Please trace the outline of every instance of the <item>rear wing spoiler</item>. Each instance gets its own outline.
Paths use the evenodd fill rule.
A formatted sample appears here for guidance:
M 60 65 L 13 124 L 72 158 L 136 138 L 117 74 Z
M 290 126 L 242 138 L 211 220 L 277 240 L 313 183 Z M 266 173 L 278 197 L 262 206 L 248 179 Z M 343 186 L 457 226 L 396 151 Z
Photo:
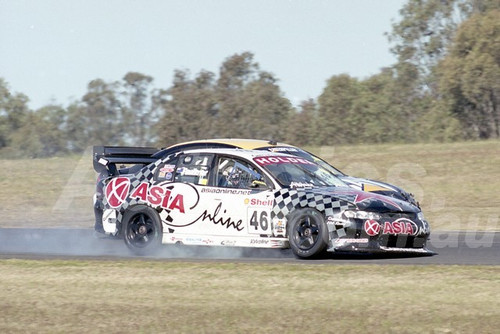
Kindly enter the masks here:
M 93 146 L 93 166 L 95 171 L 99 173 L 107 173 L 111 175 L 117 175 L 118 173 L 117 164 L 141 164 L 146 165 L 156 161 L 159 158 L 153 158 L 152 155 L 160 150 L 159 148 L 151 147 L 137 147 L 115 146 Z

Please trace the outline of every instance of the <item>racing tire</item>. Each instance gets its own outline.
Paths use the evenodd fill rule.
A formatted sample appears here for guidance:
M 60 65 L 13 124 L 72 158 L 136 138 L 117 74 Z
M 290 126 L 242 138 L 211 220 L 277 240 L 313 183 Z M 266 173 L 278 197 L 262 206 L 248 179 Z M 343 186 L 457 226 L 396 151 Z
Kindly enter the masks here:
M 152 255 L 158 251 L 162 243 L 162 238 L 163 234 L 161 221 L 157 211 L 150 207 L 144 206 L 136 206 L 129 209 L 125 214 L 122 223 L 122 232 L 125 244 L 135 255 Z
M 299 258 L 313 258 L 318 257 L 324 253 L 329 241 L 329 235 L 327 226 L 323 214 L 316 210 L 311 208 L 303 208 L 295 211 L 290 215 L 288 227 L 289 241 L 290 247 L 295 256 Z

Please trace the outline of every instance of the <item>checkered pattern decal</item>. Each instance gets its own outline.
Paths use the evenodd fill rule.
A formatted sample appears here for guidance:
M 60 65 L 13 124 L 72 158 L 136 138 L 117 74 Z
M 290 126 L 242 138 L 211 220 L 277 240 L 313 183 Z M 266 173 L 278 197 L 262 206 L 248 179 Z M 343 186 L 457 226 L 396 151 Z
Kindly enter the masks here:
M 345 201 L 334 199 L 321 193 L 316 193 L 312 191 L 289 189 L 285 188 L 275 192 L 275 203 L 271 215 L 272 218 L 284 219 L 294 208 L 309 207 L 314 208 L 325 213 L 325 216 L 332 216 L 339 212 L 349 208 L 349 203 Z
M 320 192 L 316 192 L 308 190 L 285 189 L 278 190 L 275 194 L 275 204 L 271 213 L 271 217 L 281 219 L 285 218 L 292 211 L 297 208 L 310 207 L 325 213 L 325 217 L 335 217 L 339 216 L 341 212 L 349 208 L 350 204 L 346 201 L 335 199 Z M 327 221 L 330 240 L 341 237 L 346 236 L 346 230 L 351 226 L 342 225 L 338 225 L 333 221 Z

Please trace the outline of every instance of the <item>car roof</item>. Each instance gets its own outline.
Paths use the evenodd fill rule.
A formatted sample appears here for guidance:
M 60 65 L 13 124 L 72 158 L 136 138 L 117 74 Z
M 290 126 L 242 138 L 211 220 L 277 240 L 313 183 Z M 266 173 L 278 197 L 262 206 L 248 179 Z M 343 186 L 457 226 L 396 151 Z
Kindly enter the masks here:
M 188 149 L 181 151 L 184 153 L 201 153 L 225 155 L 230 155 L 248 159 L 252 159 L 256 157 L 281 156 L 287 156 L 294 157 L 293 155 L 275 152 L 259 150 L 236 149 L 232 148 L 203 148 L 199 149 Z
M 283 146 L 294 147 L 288 144 L 278 142 L 271 140 L 252 139 L 232 138 L 217 138 L 215 139 L 206 139 L 190 141 L 184 142 L 167 147 L 170 148 L 174 148 L 178 146 L 188 145 L 193 144 L 197 144 L 212 143 L 229 145 L 243 149 L 247 149 L 249 150 L 266 147 L 279 146 Z

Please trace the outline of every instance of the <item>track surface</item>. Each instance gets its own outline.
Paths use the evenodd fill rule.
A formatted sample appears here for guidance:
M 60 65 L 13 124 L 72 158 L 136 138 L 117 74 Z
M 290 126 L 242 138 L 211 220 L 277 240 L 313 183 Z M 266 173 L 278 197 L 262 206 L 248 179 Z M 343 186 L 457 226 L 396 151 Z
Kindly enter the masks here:
M 218 247 L 165 246 L 157 256 L 151 257 L 140 257 L 132 255 L 128 250 L 121 239 L 103 238 L 96 238 L 92 229 L 34 229 L 0 228 L 0 259 L 14 258 L 33 259 L 72 259 L 77 258 L 110 260 L 117 259 L 150 259 L 168 261 L 177 260 L 202 261 L 262 262 L 271 262 L 337 264 L 433 264 L 456 265 L 500 265 L 500 232 L 476 232 L 472 231 L 458 232 L 437 231 L 432 234 L 427 248 L 439 254 L 432 256 L 375 256 L 331 255 L 324 259 L 308 261 L 299 260 L 294 257 L 290 250 L 258 249 L 249 249 Z

